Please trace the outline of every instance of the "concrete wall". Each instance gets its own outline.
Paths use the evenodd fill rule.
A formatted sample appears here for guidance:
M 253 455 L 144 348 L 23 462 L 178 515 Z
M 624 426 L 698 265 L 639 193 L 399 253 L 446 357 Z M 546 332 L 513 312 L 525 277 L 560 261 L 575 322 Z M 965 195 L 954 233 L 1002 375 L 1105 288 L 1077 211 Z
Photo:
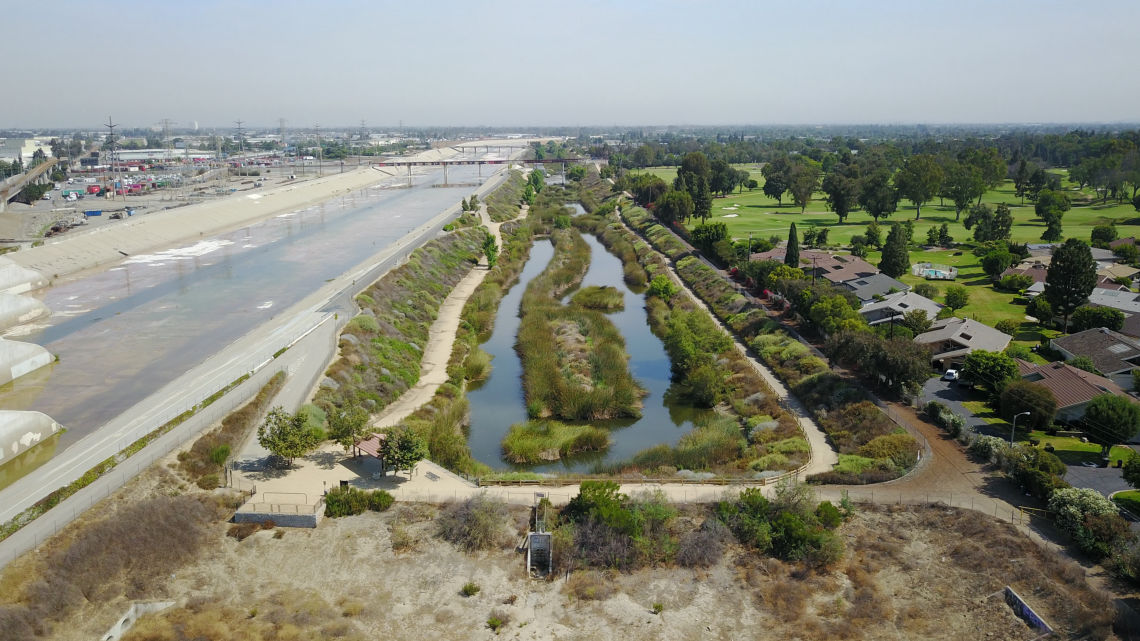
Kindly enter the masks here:
M 37 271 L 20 266 L 7 257 L 0 257 L 0 293 L 19 294 L 42 288 L 48 284 L 48 280 Z
M 37 299 L 31 297 L 5 293 L 0 293 L 0 330 L 4 330 L 27 323 L 50 314 L 49 310 L 46 305 Z
M 0 464 L 6 463 L 22 453 L 60 431 L 60 425 L 43 413 L 31 411 L 0 410 Z
M 250 522 L 255 523 L 264 523 L 272 520 L 277 526 L 284 527 L 315 528 L 323 518 L 325 506 L 322 502 L 316 509 L 308 513 L 300 513 L 300 509 L 293 513 L 284 513 L 269 511 L 253 510 L 236 512 L 233 518 L 233 522 L 238 523 Z M 297 506 L 305 509 L 309 506 Z M 245 510 L 245 506 L 241 509 Z

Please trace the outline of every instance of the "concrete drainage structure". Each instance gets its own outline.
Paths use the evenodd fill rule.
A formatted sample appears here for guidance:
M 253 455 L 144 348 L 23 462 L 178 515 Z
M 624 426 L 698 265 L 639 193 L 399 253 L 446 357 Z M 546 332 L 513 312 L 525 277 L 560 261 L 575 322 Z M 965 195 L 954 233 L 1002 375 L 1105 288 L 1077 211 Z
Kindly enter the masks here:
M 101 637 L 101 641 L 118 641 L 141 616 L 165 610 L 176 603 L 173 601 L 151 601 L 147 602 L 134 602 L 124 615 Z
M 0 464 L 6 463 L 25 451 L 59 432 L 61 428 L 59 424 L 43 413 L 32 411 L 22 411 L 0 410 Z
M 50 364 L 54 358 L 44 347 L 34 344 L 0 339 L 0 385 L 7 383 L 39 368 Z
M 45 287 L 48 283 L 47 279 L 37 271 L 19 265 L 7 258 L 0 257 L 0 293 L 17 294 L 24 293 Z
M 0 330 L 4 330 L 31 322 L 38 319 L 49 315 L 50 311 L 45 304 L 37 299 L 26 296 L 4 293 L 0 293 Z

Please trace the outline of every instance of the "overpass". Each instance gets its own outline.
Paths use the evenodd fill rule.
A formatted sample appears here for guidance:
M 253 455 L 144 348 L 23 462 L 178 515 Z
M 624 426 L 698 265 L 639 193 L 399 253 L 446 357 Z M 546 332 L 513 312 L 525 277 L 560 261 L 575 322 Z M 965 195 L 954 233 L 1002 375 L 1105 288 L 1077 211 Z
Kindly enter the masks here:
M 47 181 L 49 176 L 49 170 L 57 164 L 59 159 L 53 157 L 21 174 L 9 178 L 0 183 L 0 212 L 5 211 L 8 202 L 18 196 L 25 186 L 32 184 L 39 184 Z
M 533 164 L 562 164 L 564 174 L 566 165 L 591 160 L 588 156 L 578 158 L 556 158 L 520 160 L 496 159 L 468 160 L 454 160 L 444 159 L 411 161 L 397 160 L 370 163 L 373 169 L 378 169 L 382 167 L 407 167 L 408 175 L 411 175 L 413 166 L 442 166 L 444 170 L 444 180 L 443 185 L 448 185 L 447 172 L 448 166 L 457 165 L 475 165 L 479 166 L 481 176 L 481 165 L 504 165 L 512 163 Z M 456 147 L 456 149 L 473 149 L 472 145 L 465 147 Z M 520 147 L 505 147 L 516 149 Z

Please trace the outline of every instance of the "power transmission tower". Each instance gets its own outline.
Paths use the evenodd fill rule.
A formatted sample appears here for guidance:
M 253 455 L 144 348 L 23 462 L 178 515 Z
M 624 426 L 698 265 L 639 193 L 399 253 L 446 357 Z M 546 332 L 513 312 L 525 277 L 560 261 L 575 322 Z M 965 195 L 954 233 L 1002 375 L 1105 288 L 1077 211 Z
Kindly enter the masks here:
M 239 141 L 239 152 L 244 154 L 244 142 L 242 126 L 244 121 L 240 120 L 234 121 L 237 127 L 237 133 Z
M 115 141 L 114 128 L 119 125 L 114 124 L 110 115 L 108 118 L 108 123 L 104 126 L 109 129 L 107 144 L 109 148 L 112 183 L 116 180 L 115 169 Z M 112 200 L 114 196 L 114 184 L 112 185 Z
M 318 176 L 323 176 L 323 146 L 320 133 L 320 126 L 317 122 L 315 126 L 318 146 Z
M 171 136 L 170 127 L 173 121 L 168 118 L 164 118 L 161 122 L 163 129 L 163 144 L 164 148 L 167 152 L 167 156 L 166 160 L 169 161 L 173 159 L 173 144 Z

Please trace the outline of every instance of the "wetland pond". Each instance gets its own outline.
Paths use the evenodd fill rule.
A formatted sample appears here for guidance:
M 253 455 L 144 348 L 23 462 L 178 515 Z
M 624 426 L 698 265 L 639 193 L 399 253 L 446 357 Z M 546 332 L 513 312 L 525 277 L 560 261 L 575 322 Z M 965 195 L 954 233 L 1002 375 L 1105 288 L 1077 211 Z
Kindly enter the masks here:
M 592 421 L 593 425 L 610 430 L 611 446 L 603 452 L 590 452 L 535 466 L 514 465 L 503 460 L 501 444 L 511 425 L 528 420 L 521 380 L 522 372 L 520 360 L 515 350 L 515 342 L 520 323 L 519 306 L 527 284 L 544 270 L 554 253 L 550 239 L 537 239 L 518 281 L 501 300 L 491 337 L 480 347 L 492 356 L 492 371 L 487 380 L 469 389 L 470 415 L 469 445 L 474 458 L 497 469 L 526 470 L 540 472 L 587 472 L 596 464 L 627 460 L 637 452 L 661 443 L 673 445 L 694 426 L 694 421 L 711 414 L 711 410 L 700 409 L 674 399 L 667 392 L 670 386 L 670 363 L 662 342 L 651 332 L 642 293 L 631 290 L 623 279 L 622 263 L 592 235 L 582 234 L 591 251 L 589 267 L 579 288 L 590 286 L 609 286 L 617 288 L 623 295 L 624 309 L 605 314 L 624 336 L 631 374 L 648 393 L 643 400 L 642 417 L 635 419 Z M 575 202 L 571 207 L 577 214 L 583 211 Z M 565 303 L 576 289 L 562 297 Z

